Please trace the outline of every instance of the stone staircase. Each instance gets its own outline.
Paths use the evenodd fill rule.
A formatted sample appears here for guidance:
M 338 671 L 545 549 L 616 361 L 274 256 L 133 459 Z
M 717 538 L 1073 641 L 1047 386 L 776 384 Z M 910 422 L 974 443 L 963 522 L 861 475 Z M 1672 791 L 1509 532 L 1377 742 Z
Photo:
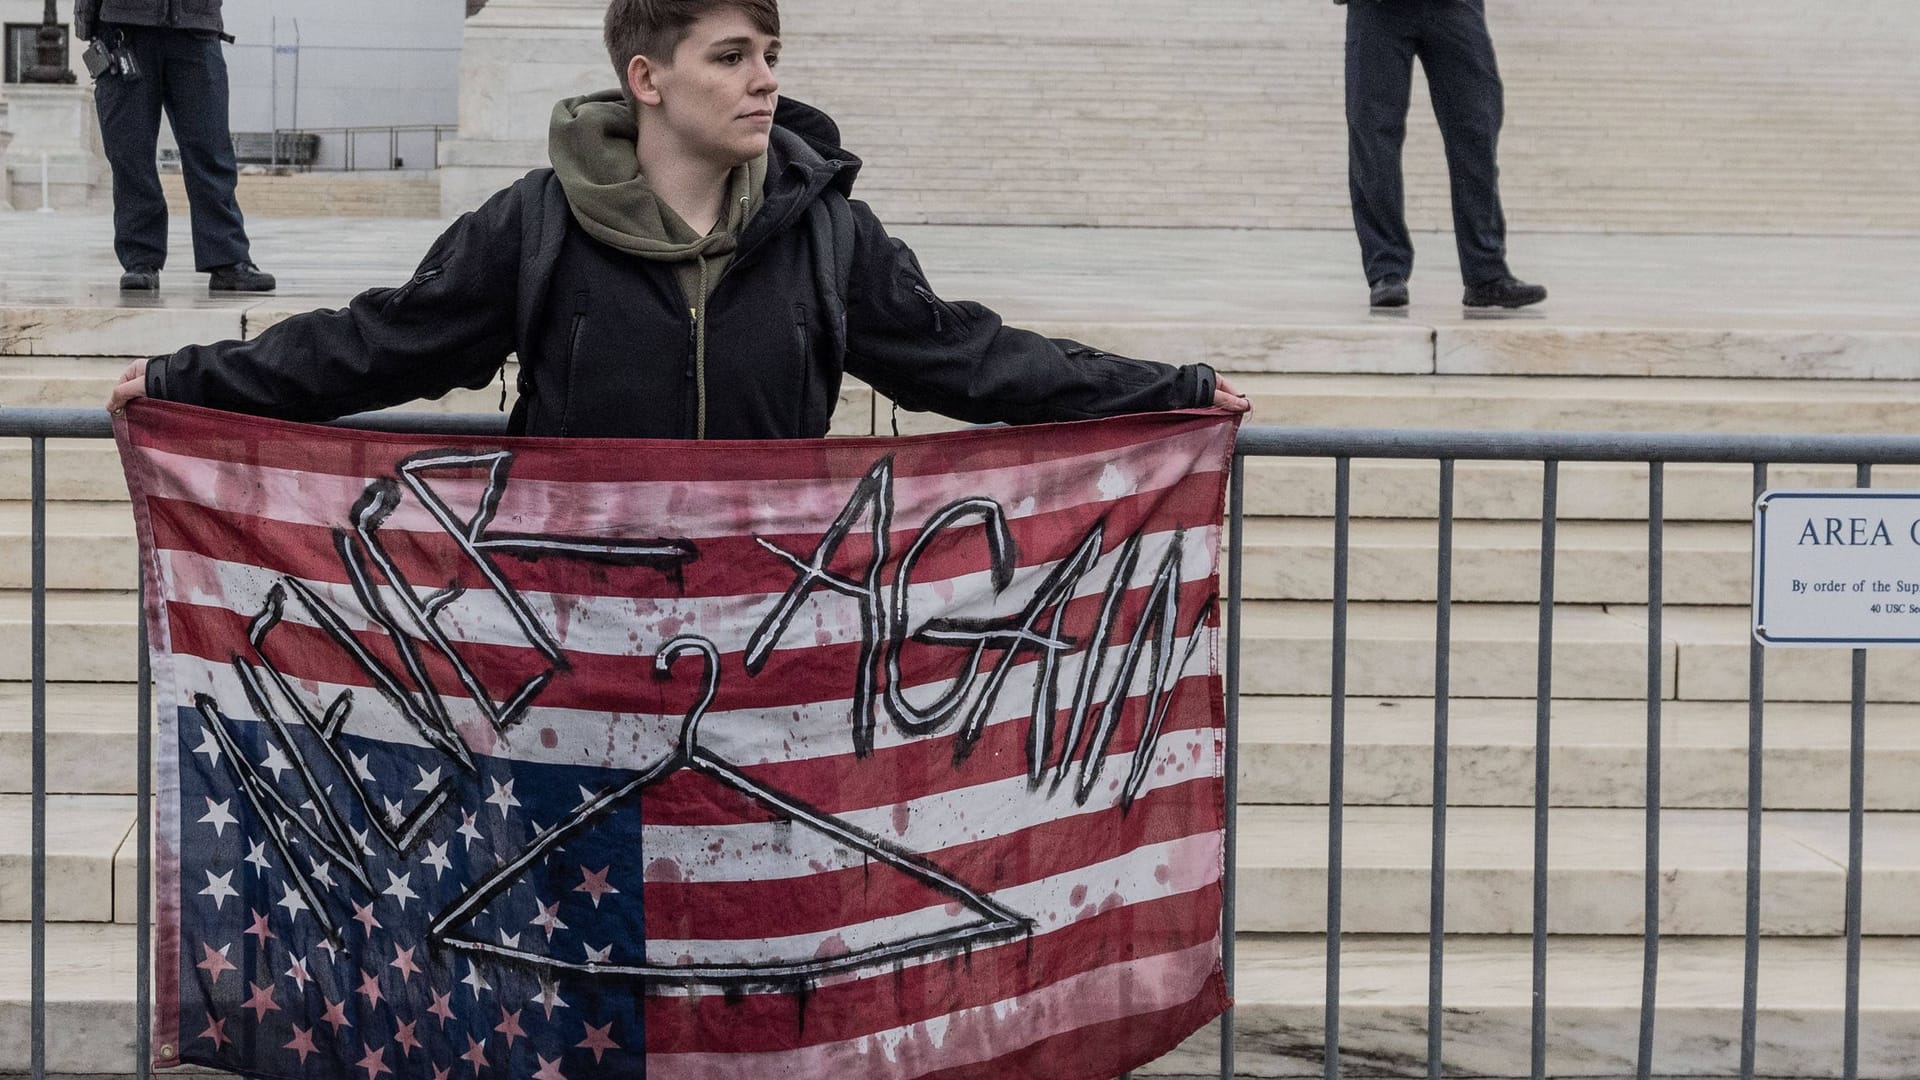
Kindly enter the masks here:
M 1569 464 L 1561 468 L 1551 787 L 1549 1066 L 1554 1076 L 1613 1077 L 1632 1074 L 1641 974 L 1646 638 L 1646 466 Z M 1268 458 L 1249 465 L 1237 984 L 1240 1071 L 1255 1076 L 1319 1075 L 1326 912 L 1333 467 L 1326 461 Z M 131 526 L 111 446 L 78 440 L 49 447 L 50 1054 L 53 1073 L 121 1075 L 132 1070 L 134 657 Z M 1432 462 L 1355 462 L 1347 718 L 1342 1039 L 1348 1075 L 1424 1075 L 1433 703 L 1436 467 Z M 1446 993 L 1448 1071 L 1461 1077 L 1526 1075 L 1529 1036 L 1539 465 L 1465 462 L 1458 465 L 1453 617 Z M 1657 1067 L 1664 1076 L 1723 1077 L 1738 1073 L 1744 904 L 1749 467 L 1677 465 L 1666 470 L 1662 932 Z M 1620 375 L 1625 348 L 1552 363 L 1550 375 L 1237 373 L 1263 424 L 1602 430 L 1906 432 L 1920 382 L 1850 378 L 1638 378 Z M 1848 751 L 1846 655 L 1829 651 L 1775 651 L 1768 658 L 1759 1072 L 1779 1078 L 1840 1075 Z M 1911 1078 L 1920 1049 L 1920 743 L 1920 659 L 1885 650 L 1871 657 L 1865 867 L 1862 1076 Z M 28 653 L 26 450 L 0 445 L 0 1074 L 26 1062 Z M 89 407 L 101 400 L 125 356 L 0 357 L 0 401 Z M 234 315 L 159 309 L 117 312 L 102 342 L 177 342 L 184 322 Z M 1210 1031 L 1142 1075 L 1207 1075 L 1216 1055 Z M 846 435 L 887 428 L 885 402 L 851 390 L 837 426 Z M 1775 486 L 1850 486 L 1851 469 L 1780 466 Z M 1556 327 L 1507 324 L 1515 356 Z M 481 391 L 428 407 L 494 409 L 498 391 Z M 1881 484 L 1912 484 L 1917 471 L 1885 469 Z M 1250 330 L 1222 351 L 1258 352 Z

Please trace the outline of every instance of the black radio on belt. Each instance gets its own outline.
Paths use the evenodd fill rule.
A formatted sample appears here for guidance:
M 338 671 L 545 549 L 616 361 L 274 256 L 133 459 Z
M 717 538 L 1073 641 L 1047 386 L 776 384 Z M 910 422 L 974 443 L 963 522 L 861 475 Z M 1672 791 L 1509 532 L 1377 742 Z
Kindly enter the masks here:
M 124 33 L 114 29 L 92 39 L 82 56 L 83 62 L 92 77 L 97 80 L 105 75 L 112 74 L 131 80 L 139 78 L 138 64 L 126 42 Z

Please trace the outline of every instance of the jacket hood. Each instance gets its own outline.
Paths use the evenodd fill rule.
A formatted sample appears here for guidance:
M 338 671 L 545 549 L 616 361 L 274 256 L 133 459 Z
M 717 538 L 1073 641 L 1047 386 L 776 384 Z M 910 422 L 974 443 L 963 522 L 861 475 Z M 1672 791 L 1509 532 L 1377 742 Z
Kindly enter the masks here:
M 654 193 L 647 179 L 640 174 L 636 154 L 637 127 L 623 95 L 616 89 L 561 100 L 554 106 L 549 129 L 549 157 L 576 220 L 589 235 L 615 248 L 643 258 L 675 262 L 714 257 L 734 251 L 739 235 L 763 202 L 767 164 L 766 155 L 732 170 L 724 226 L 702 237 Z

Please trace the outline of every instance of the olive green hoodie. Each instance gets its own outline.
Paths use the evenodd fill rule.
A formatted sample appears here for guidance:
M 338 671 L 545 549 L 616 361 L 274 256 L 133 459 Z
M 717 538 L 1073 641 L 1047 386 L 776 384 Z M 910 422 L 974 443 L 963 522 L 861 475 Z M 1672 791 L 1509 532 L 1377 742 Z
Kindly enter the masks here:
M 737 245 L 738 238 L 762 202 L 767 166 L 766 155 L 731 170 L 725 215 L 707 235 L 701 236 L 655 193 L 639 171 L 636 151 L 637 127 L 629 106 L 618 89 L 558 101 L 550 120 L 549 157 L 577 223 L 596 240 L 643 259 L 672 263 L 695 325 L 699 437 L 705 435 L 705 351 L 707 298 Z

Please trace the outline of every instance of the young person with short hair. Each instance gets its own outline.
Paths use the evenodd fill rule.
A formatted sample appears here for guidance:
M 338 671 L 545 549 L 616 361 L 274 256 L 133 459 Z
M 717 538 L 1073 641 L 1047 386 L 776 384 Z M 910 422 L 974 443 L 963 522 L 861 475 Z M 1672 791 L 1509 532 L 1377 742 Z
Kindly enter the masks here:
M 1248 402 L 1203 364 L 1174 368 L 1008 327 L 986 307 L 935 296 L 910 249 L 889 237 L 869 208 L 849 197 L 859 166 L 824 113 L 778 96 L 779 16 L 775 0 L 613 0 L 606 15 L 606 44 L 623 88 L 561 101 L 554 109 L 548 142 L 552 167 L 534 171 L 449 227 L 405 286 L 364 292 L 343 309 L 295 316 L 250 341 L 190 347 L 131 366 L 108 403 L 115 409 L 141 394 L 244 412 L 315 421 L 490 383 L 510 352 L 520 356 L 519 397 L 509 429 L 531 435 L 726 438 L 818 437 L 827 432 L 844 370 L 902 404 L 974 422 L 1031 422 L 1205 406 L 1245 412 Z

